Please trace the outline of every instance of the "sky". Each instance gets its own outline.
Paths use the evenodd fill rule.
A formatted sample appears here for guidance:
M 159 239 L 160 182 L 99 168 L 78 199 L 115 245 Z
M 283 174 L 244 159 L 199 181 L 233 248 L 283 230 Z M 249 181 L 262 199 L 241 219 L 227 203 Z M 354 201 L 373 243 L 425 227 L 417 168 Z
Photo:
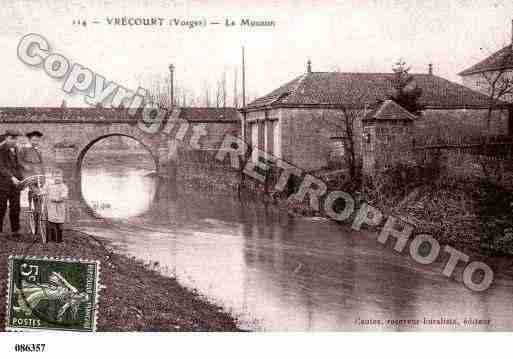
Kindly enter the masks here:
M 460 0 L 392 1 L 267 1 L 185 1 L 113 0 L 108 1 L 62 0 L 30 1 L 4 0 L 0 12 L 0 45 L 3 51 L 0 60 L 3 70 L 4 88 L 0 93 L 0 106 L 59 106 L 64 99 L 69 106 L 87 106 L 82 94 L 68 95 L 62 91 L 62 81 L 50 78 L 41 68 L 27 66 L 17 58 L 17 48 L 20 38 L 29 33 L 37 33 L 47 39 L 52 50 L 129 89 L 136 90 L 138 85 L 148 85 L 159 79 L 168 79 L 170 63 L 174 64 L 176 86 L 187 90 L 188 95 L 204 101 L 205 89 L 210 88 L 212 98 L 217 84 L 225 72 L 229 105 L 232 97 L 235 68 L 238 72 L 238 88 L 240 93 L 241 47 L 245 46 L 246 62 L 246 87 L 249 98 L 264 95 L 305 72 L 307 59 L 311 59 L 313 71 L 372 72 L 390 72 L 395 62 L 402 58 L 411 68 L 411 72 L 427 72 L 429 62 L 433 63 L 435 74 L 460 83 L 457 73 L 479 61 L 510 42 L 512 37 L 513 1 Z M 117 26 L 107 24 L 107 18 L 125 17 L 161 17 L 165 19 L 204 20 L 210 25 L 194 28 L 170 26 Z M 244 18 L 276 22 L 274 27 L 240 27 L 239 22 Z M 86 20 L 87 26 L 72 25 L 74 20 Z M 238 26 L 224 26 L 226 19 L 235 21 Z

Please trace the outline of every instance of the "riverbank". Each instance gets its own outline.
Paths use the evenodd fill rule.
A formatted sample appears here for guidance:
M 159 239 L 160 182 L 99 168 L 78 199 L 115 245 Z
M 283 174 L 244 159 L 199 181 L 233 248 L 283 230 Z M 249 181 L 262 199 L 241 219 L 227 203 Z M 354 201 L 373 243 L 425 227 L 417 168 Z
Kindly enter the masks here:
M 411 180 L 406 181 L 391 176 L 377 187 L 356 185 L 347 182 L 327 181 L 327 192 L 336 191 L 344 191 L 353 195 L 357 208 L 364 202 L 376 207 L 386 216 L 392 215 L 414 226 L 414 234 L 428 233 L 436 237 L 441 244 L 449 244 L 461 250 L 467 250 L 487 256 L 513 256 L 513 192 L 487 181 L 468 181 L 446 178 Z M 329 217 L 322 211 L 315 210 L 310 206 L 308 196 L 301 202 L 288 199 L 286 192 L 261 192 L 257 193 L 243 194 L 243 200 L 250 201 L 258 200 L 264 203 L 270 204 L 293 215 L 311 217 Z M 356 210 L 349 219 L 343 223 L 352 223 L 356 214 Z M 334 207 L 340 206 L 342 211 L 344 204 L 337 201 Z M 378 230 L 382 227 L 374 228 L 370 230 Z
M 0 255 L 0 282 L 5 284 L 0 286 L 0 301 L 5 303 L 8 272 L 7 262 L 9 255 L 30 255 L 39 256 L 70 257 L 99 260 L 101 264 L 100 282 L 104 288 L 100 293 L 98 320 L 97 327 L 99 331 L 238 331 L 237 321 L 220 307 L 210 303 L 196 292 L 181 286 L 176 279 L 164 276 L 159 273 L 157 263 L 145 264 L 138 260 L 115 253 L 104 245 L 101 240 L 84 233 L 66 229 L 64 233 L 64 243 L 33 244 L 31 239 L 26 234 L 18 240 L 9 239 L 5 236 L 0 237 L 2 248 Z M 5 311 L 0 311 L 0 328 L 5 328 Z

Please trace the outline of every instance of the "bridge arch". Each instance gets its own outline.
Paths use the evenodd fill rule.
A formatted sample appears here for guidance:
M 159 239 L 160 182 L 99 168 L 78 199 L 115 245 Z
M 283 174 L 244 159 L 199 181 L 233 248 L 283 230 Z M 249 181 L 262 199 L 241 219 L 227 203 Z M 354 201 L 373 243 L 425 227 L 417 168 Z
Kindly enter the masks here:
M 90 141 L 78 151 L 78 155 L 75 164 L 75 178 L 77 179 L 76 184 L 81 203 L 86 206 L 86 211 L 90 214 L 96 217 L 100 217 L 93 208 L 91 208 L 85 199 L 82 189 L 82 167 L 84 159 L 88 151 L 97 143 L 109 137 L 124 137 L 132 139 L 136 141 L 146 149 L 151 156 L 154 164 L 156 173 L 159 173 L 160 165 L 158 154 L 152 146 L 136 136 L 121 132 L 114 132 L 101 135 Z M 154 201 L 155 197 L 151 200 Z
M 117 132 L 102 135 L 90 141 L 83 147 L 79 150 L 76 162 L 77 170 L 80 171 L 84 158 L 87 152 L 97 143 L 107 138 L 112 137 L 125 137 L 130 138 L 136 141 L 144 147 L 148 152 L 151 156 L 154 162 L 156 171 L 158 172 L 160 164 L 158 154 L 157 155 L 151 145 L 147 144 L 141 139 L 135 136 L 125 133 Z M 77 174 L 81 174 L 78 171 Z

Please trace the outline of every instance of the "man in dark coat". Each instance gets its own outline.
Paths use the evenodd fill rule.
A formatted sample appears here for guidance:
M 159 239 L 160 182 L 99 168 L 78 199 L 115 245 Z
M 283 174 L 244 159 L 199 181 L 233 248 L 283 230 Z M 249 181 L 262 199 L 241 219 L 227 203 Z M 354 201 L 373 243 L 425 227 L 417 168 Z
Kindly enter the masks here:
M 43 156 L 39 145 L 43 134 L 39 131 L 32 131 L 25 134 L 25 135 L 28 140 L 28 145 L 21 147 L 18 153 L 18 159 L 22 169 L 23 180 L 37 175 L 42 175 L 44 171 L 43 168 Z M 39 186 L 34 183 L 29 183 L 28 199 L 30 208 L 34 209 L 35 221 L 35 229 L 36 233 L 40 230 L 38 214 L 41 213 L 41 207 L 42 203 L 38 195 L 41 193 L 41 189 L 45 182 L 40 182 Z
M 9 203 L 9 215 L 11 230 L 16 237 L 20 228 L 20 189 L 17 187 L 22 179 L 22 168 L 18 159 L 17 138 L 22 134 L 16 131 L 9 130 L 5 134 L 5 140 L 0 146 L 0 232 L 3 232 L 3 220 Z

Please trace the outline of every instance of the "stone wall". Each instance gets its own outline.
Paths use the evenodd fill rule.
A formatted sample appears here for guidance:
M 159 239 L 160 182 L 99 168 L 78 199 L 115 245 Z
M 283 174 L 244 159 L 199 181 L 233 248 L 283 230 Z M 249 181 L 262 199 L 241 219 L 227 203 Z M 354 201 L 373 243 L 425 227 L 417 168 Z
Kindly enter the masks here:
M 189 122 L 193 126 L 200 126 L 204 128 L 207 133 L 199 139 L 200 149 L 218 149 L 223 140 L 226 135 L 240 136 L 241 130 L 240 122 L 236 121 L 231 122 L 227 121 L 219 122 L 210 121 L 208 122 Z
M 255 170 L 264 176 L 265 181 L 261 182 L 243 172 L 249 157 L 244 158 L 240 155 L 239 168 L 233 168 L 230 161 L 230 155 L 225 156 L 224 162 L 216 159 L 217 150 L 196 150 L 185 148 L 179 148 L 177 152 L 176 173 L 176 181 L 177 187 L 189 192 L 199 190 L 208 194 L 220 195 L 250 199 L 274 192 L 274 187 L 278 181 L 280 170 L 276 167 L 271 165 L 265 173 L 257 169 Z M 294 185 L 289 182 L 288 186 Z M 289 187 L 285 190 L 288 191 Z
M 238 194 L 241 182 L 241 174 L 240 170 L 232 168 L 229 161 L 229 156 L 222 162 L 215 159 L 217 150 L 194 150 L 179 148 L 177 152 L 176 173 L 176 181 L 177 187 L 186 191 L 202 190 L 211 193 L 227 194 L 234 196 Z

